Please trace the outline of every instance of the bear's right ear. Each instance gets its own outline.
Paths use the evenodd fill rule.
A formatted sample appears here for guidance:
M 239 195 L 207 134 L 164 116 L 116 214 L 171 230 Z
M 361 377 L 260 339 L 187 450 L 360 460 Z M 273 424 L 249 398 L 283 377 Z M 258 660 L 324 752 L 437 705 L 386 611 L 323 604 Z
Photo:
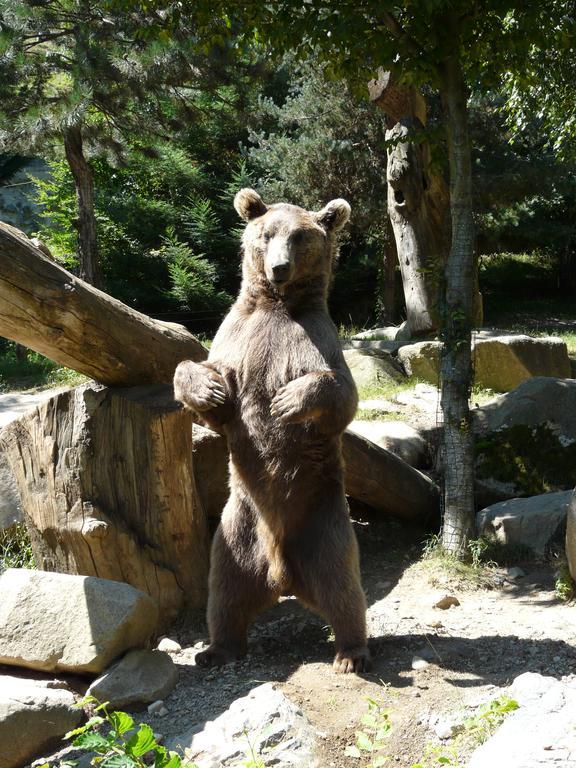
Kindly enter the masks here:
M 267 207 L 257 192 L 249 188 L 242 188 L 236 195 L 234 199 L 234 207 L 242 219 L 249 221 L 263 215 L 268 211 Z

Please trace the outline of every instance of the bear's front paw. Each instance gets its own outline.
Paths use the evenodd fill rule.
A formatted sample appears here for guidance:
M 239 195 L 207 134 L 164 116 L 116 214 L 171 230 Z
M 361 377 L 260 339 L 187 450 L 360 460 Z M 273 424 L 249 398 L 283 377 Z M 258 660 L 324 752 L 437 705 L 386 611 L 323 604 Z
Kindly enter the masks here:
M 306 394 L 307 386 L 302 377 L 292 381 L 277 391 L 271 403 L 270 410 L 271 414 L 284 423 L 303 421 L 311 418 L 312 415 L 306 405 Z
M 183 403 L 195 411 L 202 412 L 225 404 L 227 400 L 227 395 L 223 378 L 216 372 L 202 365 L 186 361 L 177 366 L 174 379 L 174 391 L 175 399 Z

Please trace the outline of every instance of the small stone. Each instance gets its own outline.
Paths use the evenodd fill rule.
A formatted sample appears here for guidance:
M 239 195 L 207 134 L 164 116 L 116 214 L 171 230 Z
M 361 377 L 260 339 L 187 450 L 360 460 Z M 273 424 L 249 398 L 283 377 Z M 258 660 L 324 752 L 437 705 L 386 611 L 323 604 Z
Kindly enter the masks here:
M 427 625 L 433 628 L 438 629 L 443 628 L 443 623 L 439 620 L 435 620 L 427 622 Z
M 453 606 L 455 607 L 460 606 L 460 602 L 455 596 L 451 595 L 444 595 L 438 600 L 434 603 L 433 607 L 443 610 L 447 610 Z
M 167 637 L 165 637 L 160 640 L 157 647 L 157 650 L 169 653 L 174 653 L 176 654 L 182 652 L 182 646 L 176 641 Z
M 520 567 L 516 566 L 515 567 L 511 567 L 507 569 L 506 574 L 506 579 L 514 581 L 524 577 L 526 574 Z
M 154 715 L 158 714 L 164 707 L 164 700 L 156 700 L 148 706 L 147 710 L 149 714 Z
M 421 670 L 426 669 L 429 665 L 428 661 L 418 656 L 414 656 L 411 663 L 412 670 Z
M 442 740 L 446 740 L 451 738 L 455 733 L 455 728 L 454 724 L 441 720 L 434 725 L 434 731 L 437 737 Z

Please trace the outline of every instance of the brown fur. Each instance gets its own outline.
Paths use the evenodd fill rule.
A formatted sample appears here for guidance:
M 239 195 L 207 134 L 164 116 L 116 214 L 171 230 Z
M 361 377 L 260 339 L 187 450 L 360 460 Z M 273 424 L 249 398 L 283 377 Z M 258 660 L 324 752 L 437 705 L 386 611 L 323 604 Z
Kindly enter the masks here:
M 365 671 L 369 664 L 365 626 L 365 600 L 360 581 L 357 546 L 344 493 L 340 435 L 354 416 L 358 396 L 327 309 L 327 295 L 336 254 L 336 234 L 349 219 L 349 205 L 337 199 L 315 214 L 285 203 L 267 207 L 253 190 L 241 190 L 234 201 L 237 210 L 248 222 L 244 235 L 243 279 L 239 297 L 217 332 L 206 363 L 183 362 L 177 367 L 174 384 L 176 397 L 199 414 L 208 426 L 226 433 L 230 451 L 231 493 L 213 542 L 209 587 L 208 621 L 212 645 L 196 658 L 201 665 L 223 664 L 245 654 L 247 627 L 260 611 L 274 604 L 282 594 L 294 594 L 333 625 L 336 641 L 335 669 L 340 672 Z M 280 264 L 285 282 L 276 282 L 274 268 Z

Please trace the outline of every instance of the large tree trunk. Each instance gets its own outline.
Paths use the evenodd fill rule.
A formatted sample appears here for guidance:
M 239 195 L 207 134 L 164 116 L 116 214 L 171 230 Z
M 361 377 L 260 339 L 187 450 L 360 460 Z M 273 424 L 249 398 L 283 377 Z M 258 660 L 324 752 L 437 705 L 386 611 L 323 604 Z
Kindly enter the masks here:
M 101 285 L 101 279 L 94 205 L 94 186 L 92 170 L 84 155 L 83 148 L 82 131 L 80 126 L 75 126 L 66 130 L 64 134 L 64 145 L 65 153 L 74 181 L 76 190 L 78 215 L 76 223 L 78 234 L 78 248 L 80 268 L 79 274 L 82 279 L 97 287 Z
M 155 321 L 76 278 L 46 256 L 16 229 L 0 223 L 0 334 L 33 349 L 62 364 L 72 368 L 110 386 L 130 386 L 171 381 L 177 364 L 184 359 L 203 360 L 208 354 L 197 339 L 182 327 Z
M 398 313 L 398 306 L 396 286 L 396 268 L 398 265 L 398 256 L 395 237 L 393 236 L 387 241 L 384 263 L 384 285 L 382 294 L 383 306 L 383 321 L 391 325 L 397 323 Z
M 192 417 L 174 402 L 171 386 L 111 389 L 91 384 L 58 394 L 0 432 L 0 443 L 17 483 L 38 566 L 44 570 L 90 575 L 127 582 L 153 596 L 159 604 L 166 625 L 183 606 L 198 608 L 204 604 L 208 563 L 208 536 L 205 512 L 196 490 L 192 452 Z
M 430 146 L 421 137 L 427 121 L 425 101 L 417 88 L 397 85 L 391 72 L 380 70 L 377 78 L 369 83 L 370 99 L 386 112 L 388 130 L 385 138 L 392 143 L 388 150 L 387 178 L 388 184 L 388 209 L 396 242 L 405 298 L 408 323 L 413 334 L 429 333 L 439 328 L 439 292 L 440 278 L 446 258 L 449 239 L 449 200 L 447 187 L 440 173 L 431 166 Z
M 458 52 L 458 31 L 454 31 L 454 52 L 441 68 L 441 89 L 447 133 L 450 167 L 450 205 L 452 224 L 452 243 L 445 274 L 446 293 L 441 372 L 441 401 L 444 423 L 443 437 L 444 497 L 442 544 L 447 551 L 461 557 L 469 555 L 467 544 L 474 531 L 474 456 L 473 433 L 469 403 L 473 377 L 471 347 L 471 335 L 474 301 L 475 269 L 472 197 L 471 153 L 468 125 L 467 94 Z

